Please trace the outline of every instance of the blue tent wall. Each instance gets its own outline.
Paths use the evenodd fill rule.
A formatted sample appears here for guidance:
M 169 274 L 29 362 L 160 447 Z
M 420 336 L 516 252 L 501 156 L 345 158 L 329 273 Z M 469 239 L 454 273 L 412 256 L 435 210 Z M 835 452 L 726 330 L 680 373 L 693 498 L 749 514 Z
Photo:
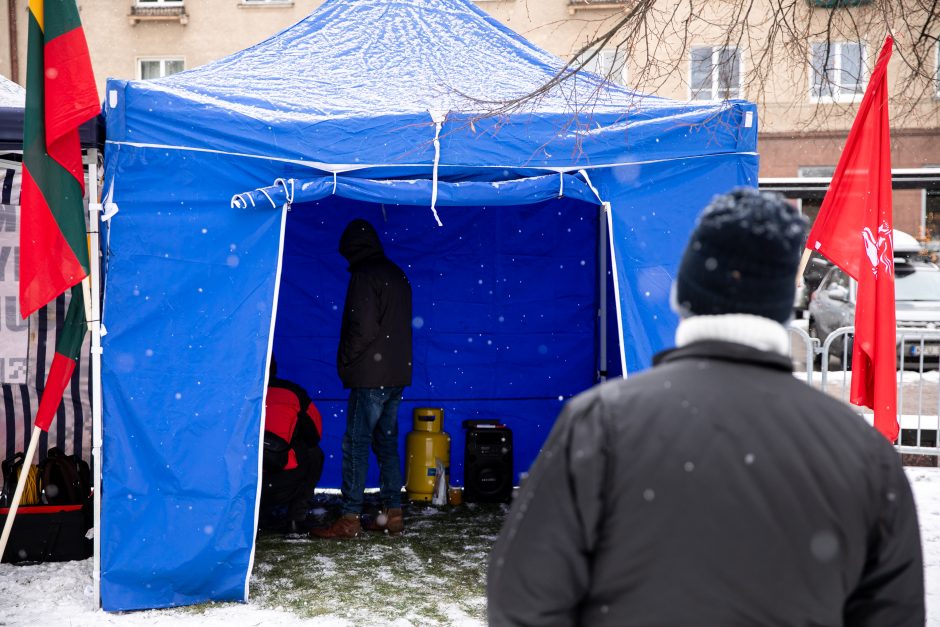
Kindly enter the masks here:
M 597 206 L 565 199 L 515 207 L 439 207 L 443 227 L 437 227 L 428 207 L 384 205 L 332 199 L 294 206 L 288 216 L 283 272 L 274 345 L 280 374 L 305 386 L 324 415 L 326 464 L 321 486 L 340 485 L 340 441 L 344 431 L 346 395 L 336 374 L 335 356 L 348 273 L 345 260 L 336 252 L 340 233 L 352 217 L 365 217 L 377 227 L 389 256 L 407 272 L 413 287 L 414 382 L 407 390 L 400 414 L 401 430 L 410 432 L 413 407 L 445 407 L 444 429 L 452 436 L 451 479 L 460 486 L 463 476 L 463 419 L 500 419 L 516 431 L 516 471 L 525 471 L 534 459 L 564 400 L 594 384 L 597 365 Z M 377 477 L 374 467 L 369 481 L 374 485 Z
M 273 304 L 281 211 L 229 209 L 226 194 L 238 191 L 246 177 L 265 172 L 264 164 L 221 155 L 201 155 L 196 164 L 190 154 L 122 146 L 108 151 L 106 169 L 120 207 L 107 232 L 109 259 L 105 299 L 102 371 L 104 444 L 103 451 L 101 587 L 103 608 L 113 610 L 165 607 L 206 601 L 244 599 L 253 541 L 263 376 Z M 154 172 L 176 172 L 174 183 L 157 192 L 150 186 Z
M 613 257 L 619 284 L 620 311 L 623 325 L 625 362 L 628 374 L 649 367 L 654 354 L 673 345 L 677 317 L 670 307 L 670 291 L 680 257 L 698 214 L 714 195 L 738 186 L 757 187 L 758 159 L 755 154 L 726 154 L 693 159 L 681 159 L 623 166 L 602 170 L 595 178 L 602 197 L 612 203 Z

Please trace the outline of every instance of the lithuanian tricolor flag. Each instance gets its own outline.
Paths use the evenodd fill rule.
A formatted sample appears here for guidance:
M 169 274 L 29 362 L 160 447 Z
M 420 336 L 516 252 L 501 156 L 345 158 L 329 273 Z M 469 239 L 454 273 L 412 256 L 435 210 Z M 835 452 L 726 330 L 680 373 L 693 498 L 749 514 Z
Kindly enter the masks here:
M 88 273 L 89 264 L 83 203 L 84 179 L 78 127 L 98 114 L 100 107 L 89 54 L 75 0 L 30 0 L 24 145 L 21 198 L 20 258 L 20 310 L 24 318 L 71 287 L 72 297 L 37 414 L 36 425 L 47 431 L 76 365 L 86 328 L 81 281 Z
M 83 207 L 84 181 L 78 126 L 98 114 L 100 107 L 89 55 L 75 0 L 30 0 L 24 145 L 21 200 L 20 273 L 20 310 L 24 318 L 88 275 L 88 255 Z

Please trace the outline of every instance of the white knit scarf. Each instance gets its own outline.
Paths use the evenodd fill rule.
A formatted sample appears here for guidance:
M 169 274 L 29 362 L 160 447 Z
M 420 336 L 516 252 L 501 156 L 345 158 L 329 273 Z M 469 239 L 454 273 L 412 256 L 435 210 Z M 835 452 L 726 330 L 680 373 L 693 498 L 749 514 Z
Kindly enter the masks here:
M 784 355 L 789 355 L 788 333 L 783 325 L 774 320 L 750 314 L 725 314 L 721 315 L 698 315 L 682 319 L 676 331 L 676 346 L 681 347 L 696 341 L 707 340 L 719 340 L 746 345 L 760 350 L 774 352 Z

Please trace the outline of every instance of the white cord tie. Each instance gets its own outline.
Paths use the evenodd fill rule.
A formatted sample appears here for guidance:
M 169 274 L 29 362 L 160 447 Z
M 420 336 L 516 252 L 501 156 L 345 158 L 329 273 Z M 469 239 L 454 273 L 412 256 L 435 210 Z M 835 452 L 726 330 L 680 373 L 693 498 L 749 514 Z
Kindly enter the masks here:
M 438 193 L 438 170 L 440 158 L 440 136 L 443 122 L 447 113 L 440 111 L 428 110 L 435 124 L 435 135 L 433 143 L 435 151 L 432 173 L 432 186 L 431 209 L 436 222 L 438 226 L 443 226 L 436 209 L 436 204 Z
M 271 204 L 274 209 L 278 208 L 277 204 L 276 204 L 268 193 L 264 188 L 260 188 L 256 191 L 258 191 L 264 195 L 268 200 Z
M 294 196 L 294 180 L 293 178 L 286 180 L 282 178 L 277 178 L 274 183 L 275 186 L 280 185 L 284 190 L 286 198 L 285 204 L 288 211 L 290 211 Z M 287 183 L 290 182 L 290 188 L 288 191 Z
M 600 195 L 598 191 L 592 183 L 588 174 L 584 168 L 578 171 L 583 177 L 590 188 L 597 198 L 599 202 L 603 204 L 604 202 Z

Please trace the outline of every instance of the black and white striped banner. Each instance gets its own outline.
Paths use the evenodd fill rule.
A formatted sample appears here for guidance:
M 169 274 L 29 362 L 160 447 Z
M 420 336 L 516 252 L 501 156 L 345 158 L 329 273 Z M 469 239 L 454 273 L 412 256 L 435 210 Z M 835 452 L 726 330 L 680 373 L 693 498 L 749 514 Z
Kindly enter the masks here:
M 19 252 L 19 217 L 20 165 L 17 158 L 5 155 L 0 161 L 0 392 L 4 413 L 0 426 L 4 448 L 0 453 L 5 459 L 20 451 L 25 451 L 32 429 L 35 413 L 55 351 L 56 340 L 65 318 L 70 292 L 61 295 L 24 321 L 19 315 L 18 298 Z M 92 432 L 90 370 L 90 336 L 86 335 L 78 365 L 48 433 L 43 435 L 39 447 L 39 458 L 43 459 L 48 448 L 57 446 L 67 454 L 76 453 L 90 462 Z

